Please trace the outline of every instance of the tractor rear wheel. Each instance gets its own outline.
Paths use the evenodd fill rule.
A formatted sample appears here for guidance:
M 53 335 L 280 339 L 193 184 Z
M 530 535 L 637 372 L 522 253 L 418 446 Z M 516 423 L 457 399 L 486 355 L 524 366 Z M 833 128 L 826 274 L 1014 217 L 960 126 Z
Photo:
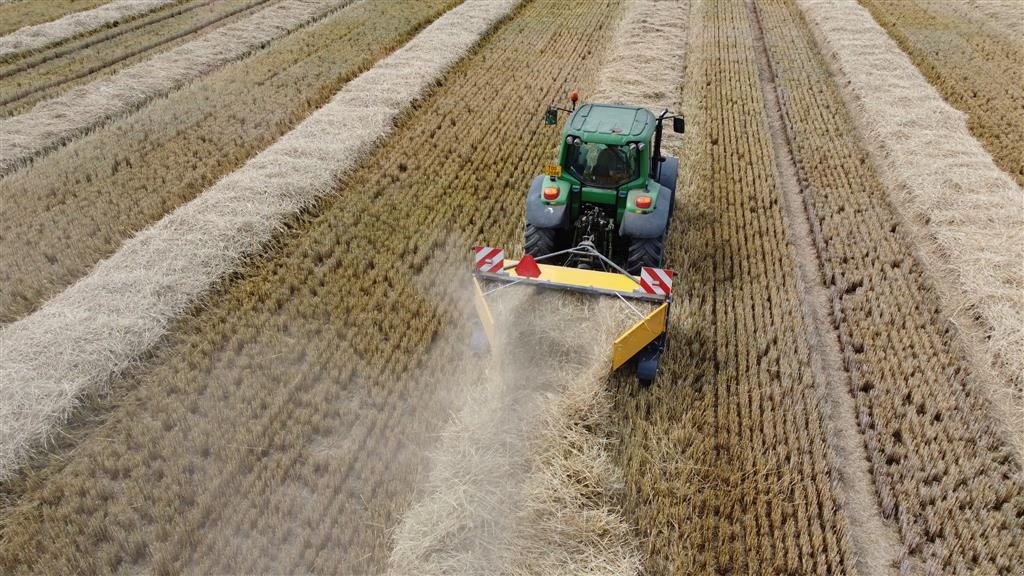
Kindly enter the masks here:
M 548 255 L 555 251 L 557 230 L 553 229 L 537 227 L 527 223 L 524 238 L 524 252 L 536 258 Z
M 656 379 L 665 336 L 663 336 L 658 340 L 651 343 L 637 354 L 636 373 L 640 387 L 645 388 L 650 387 L 654 381 Z
M 664 240 L 662 236 L 657 238 L 635 238 L 630 241 L 627 264 L 627 270 L 632 274 L 639 274 L 642 267 L 661 267 L 663 259 Z

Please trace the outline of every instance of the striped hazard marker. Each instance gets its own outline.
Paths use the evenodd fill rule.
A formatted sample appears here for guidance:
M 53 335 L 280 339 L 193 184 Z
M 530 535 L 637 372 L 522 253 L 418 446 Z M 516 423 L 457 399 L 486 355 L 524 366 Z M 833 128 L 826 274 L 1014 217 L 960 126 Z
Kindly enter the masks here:
M 641 271 L 640 279 L 639 283 L 644 292 L 654 295 L 667 296 L 671 294 L 673 272 L 670 270 L 648 267 L 643 267 Z
M 473 246 L 475 267 L 481 271 L 491 273 L 497 273 L 501 272 L 504 266 L 504 253 L 503 249 L 481 246 Z

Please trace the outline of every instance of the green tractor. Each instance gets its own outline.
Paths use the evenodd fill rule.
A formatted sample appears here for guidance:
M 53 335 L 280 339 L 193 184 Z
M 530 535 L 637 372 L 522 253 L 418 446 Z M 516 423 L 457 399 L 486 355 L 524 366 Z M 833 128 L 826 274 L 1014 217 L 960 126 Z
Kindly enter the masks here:
M 663 122 L 671 119 L 673 132 L 682 133 L 685 128 L 683 116 L 662 111 L 657 117 L 645 108 L 600 104 L 585 104 L 577 108 L 578 95 L 574 92 L 570 94 L 572 110 L 549 106 L 544 121 L 550 125 L 556 124 L 559 110 L 570 114 L 563 130 L 557 164 L 545 167 L 545 174 L 533 179 L 526 201 L 525 253 L 539 259 L 575 247 L 589 247 L 631 274 L 639 274 L 643 267 L 659 268 L 663 265 L 665 237 L 673 208 L 679 159 L 661 154 Z M 569 252 L 558 264 L 580 268 L 607 268 L 603 259 Z
M 567 290 L 599 297 L 614 297 L 624 301 L 643 301 L 654 306 L 635 325 L 615 339 L 610 356 L 612 371 L 632 363 L 641 385 L 650 385 L 656 377 L 660 357 L 666 348 L 672 297 L 672 271 L 663 267 L 665 237 L 673 207 L 679 160 L 661 155 L 663 123 L 671 118 L 674 132 L 684 132 L 683 117 L 664 111 L 657 117 L 644 108 L 596 104 L 576 105 L 578 94 L 571 92 L 572 110 L 549 107 L 544 118 L 549 126 L 557 123 L 559 110 L 570 114 L 562 135 L 558 163 L 545 168 L 545 175 L 535 177 L 527 196 L 524 254 L 520 260 L 506 260 L 503 248 L 477 245 L 472 250 L 474 273 L 474 303 L 484 336 L 493 349 L 501 327 L 495 324 L 487 297 L 505 285 L 518 284 L 549 290 Z

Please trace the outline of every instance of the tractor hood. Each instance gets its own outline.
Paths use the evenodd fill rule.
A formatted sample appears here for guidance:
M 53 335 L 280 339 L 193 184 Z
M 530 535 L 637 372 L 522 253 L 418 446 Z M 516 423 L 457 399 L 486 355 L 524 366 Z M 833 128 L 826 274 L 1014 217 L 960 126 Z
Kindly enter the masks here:
M 643 108 L 598 104 L 585 104 L 574 111 L 565 126 L 564 136 L 576 136 L 587 142 L 615 145 L 624 145 L 630 142 L 650 142 L 655 130 L 656 118 L 651 112 Z

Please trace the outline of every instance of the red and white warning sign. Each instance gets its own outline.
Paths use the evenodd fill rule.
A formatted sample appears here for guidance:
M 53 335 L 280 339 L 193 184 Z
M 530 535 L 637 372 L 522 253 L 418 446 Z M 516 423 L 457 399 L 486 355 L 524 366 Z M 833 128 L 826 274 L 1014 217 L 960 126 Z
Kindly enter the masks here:
M 658 268 L 642 267 L 639 283 L 642 289 L 649 294 L 667 296 L 671 294 L 673 271 Z
M 484 272 L 495 273 L 501 272 L 504 266 L 504 252 L 502 249 L 482 246 L 474 246 L 473 248 L 476 268 Z

